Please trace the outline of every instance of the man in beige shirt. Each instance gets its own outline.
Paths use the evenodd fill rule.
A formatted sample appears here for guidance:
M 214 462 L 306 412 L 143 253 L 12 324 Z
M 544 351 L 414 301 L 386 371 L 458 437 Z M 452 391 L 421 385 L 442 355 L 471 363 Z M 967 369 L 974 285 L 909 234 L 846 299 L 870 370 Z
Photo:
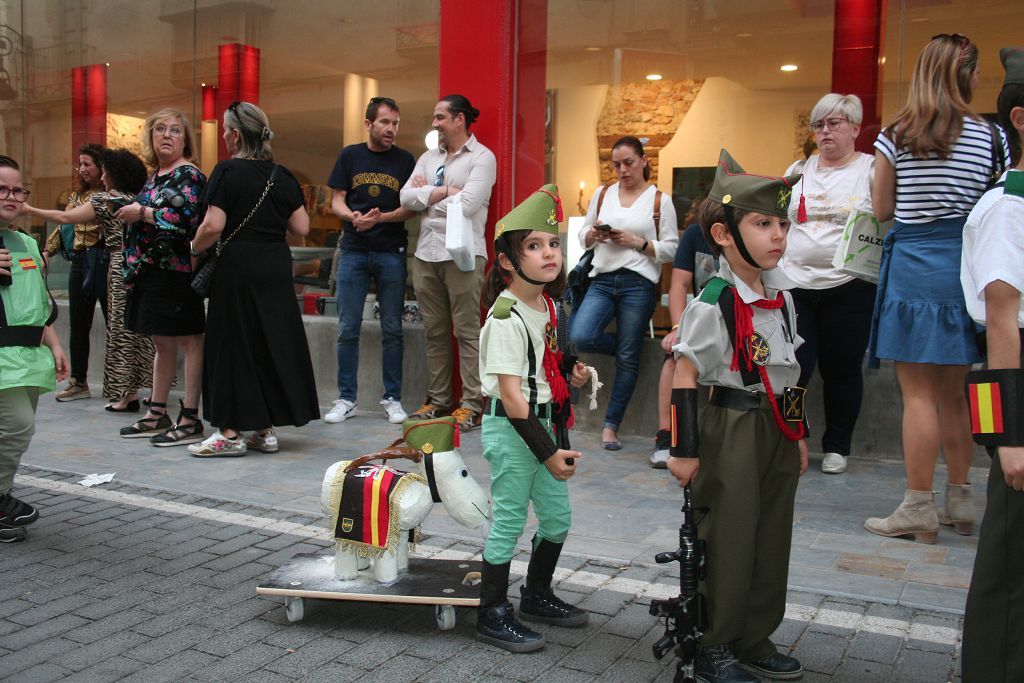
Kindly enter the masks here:
M 496 178 L 496 160 L 492 152 L 479 142 L 468 130 L 480 114 L 463 95 L 444 96 L 435 106 L 432 125 L 439 135 L 439 148 L 424 153 L 418 161 L 411 177 L 400 192 L 402 208 L 421 213 L 420 233 L 413 263 L 413 284 L 425 328 L 428 375 L 427 395 L 423 406 L 411 415 L 411 419 L 429 419 L 451 411 L 463 432 L 478 427 L 483 408 L 479 368 L 480 298 L 486 263 L 484 229 L 491 192 Z M 445 247 L 448 204 L 455 195 L 459 197 L 465 219 L 471 224 L 474 238 L 475 269 L 467 273 L 459 269 Z M 451 378 L 453 367 L 449 335 L 453 332 L 457 342 L 463 391 L 461 405 L 455 409 Z

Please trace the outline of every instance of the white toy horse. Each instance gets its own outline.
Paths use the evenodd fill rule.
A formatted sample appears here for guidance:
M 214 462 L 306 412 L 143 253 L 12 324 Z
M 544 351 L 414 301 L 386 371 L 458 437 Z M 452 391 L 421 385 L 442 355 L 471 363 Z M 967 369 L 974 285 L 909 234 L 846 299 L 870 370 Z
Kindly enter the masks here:
M 451 517 L 468 528 L 478 528 L 490 518 L 490 504 L 486 493 L 470 475 L 454 443 L 458 428 L 450 418 L 442 421 L 406 422 L 404 441 L 411 447 L 396 447 L 400 440 L 387 449 L 350 461 L 336 462 L 327 469 L 323 480 L 321 501 L 328 528 L 335 538 L 335 577 L 340 580 L 354 580 L 372 558 L 374 580 L 385 585 L 393 585 L 408 566 L 408 551 L 410 531 L 418 528 L 437 502 L 442 503 Z M 380 487 L 390 487 L 391 496 L 381 499 L 378 495 L 364 505 L 358 500 L 354 517 L 339 515 L 343 487 L 347 495 L 369 489 L 375 497 Z M 384 465 L 368 466 L 368 462 L 375 459 L 385 459 L 406 458 L 418 463 L 420 473 L 402 473 Z M 364 525 L 372 529 L 375 524 L 379 525 L 372 539 L 364 538 L 357 542 L 342 537 L 356 526 Z M 377 516 L 370 520 L 355 517 L 364 508 L 372 508 Z

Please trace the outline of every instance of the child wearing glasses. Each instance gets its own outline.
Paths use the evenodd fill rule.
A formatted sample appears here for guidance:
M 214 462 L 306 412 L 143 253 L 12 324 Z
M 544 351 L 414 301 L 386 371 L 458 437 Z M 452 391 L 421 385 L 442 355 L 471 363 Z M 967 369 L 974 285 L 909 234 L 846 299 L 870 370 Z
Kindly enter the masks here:
M 17 542 L 26 538 L 25 527 L 38 519 L 39 510 L 11 495 L 15 473 L 34 433 L 36 408 L 40 394 L 55 390 L 55 381 L 65 379 L 69 373 L 69 364 L 53 326 L 58 311 L 46 287 L 43 262 L 36 240 L 11 228 L 12 221 L 21 214 L 29 192 L 24 188 L 18 162 L 0 154 L 0 542 Z

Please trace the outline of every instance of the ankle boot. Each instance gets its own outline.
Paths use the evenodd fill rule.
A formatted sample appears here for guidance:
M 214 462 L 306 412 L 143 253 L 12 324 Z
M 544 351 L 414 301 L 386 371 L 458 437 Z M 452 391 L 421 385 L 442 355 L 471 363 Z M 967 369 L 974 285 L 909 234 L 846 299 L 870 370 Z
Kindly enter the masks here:
M 973 531 L 975 513 L 972 501 L 972 492 L 970 483 L 960 485 L 947 482 L 946 486 L 944 506 L 937 511 L 937 517 L 940 524 L 954 527 L 956 533 L 963 535 L 971 535 Z
M 507 599 L 507 593 L 510 563 L 494 565 L 484 560 L 482 564 L 481 581 L 481 601 L 478 611 L 476 634 L 477 639 L 512 652 L 529 652 L 543 648 L 545 644 L 544 636 L 531 630 L 516 620 L 513 606 Z
M 551 624 L 564 627 L 580 627 L 587 624 L 589 617 L 588 613 L 559 599 L 552 591 L 551 586 L 554 571 L 563 545 L 535 537 L 533 542 L 534 550 L 529 564 L 526 582 L 520 589 L 521 596 L 520 613 L 524 620 Z
M 889 537 L 910 535 L 919 543 L 934 544 L 937 536 L 938 522 L 931 491 L 916 491 L 907 489 L 901 505 L 887 518 L 869 518 L 864 524 L 864 528 L 872 533 Z

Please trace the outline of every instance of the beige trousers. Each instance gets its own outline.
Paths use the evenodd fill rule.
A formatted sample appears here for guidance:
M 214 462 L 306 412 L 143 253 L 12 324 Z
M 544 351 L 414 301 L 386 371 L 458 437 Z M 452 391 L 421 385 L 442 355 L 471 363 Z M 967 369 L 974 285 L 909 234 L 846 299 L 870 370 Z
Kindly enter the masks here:
M 425 329 L 426 355 L 428 374 L 428 382 L 426 402 L 442 408 L 455 408 L 452 386 L 453 365 L 450 338 L 453 334 L 458 345 L 462 393 L 461 406 L 477 412 L 482 411 L 482 395 L 479 371 L 479 337 L 481 326 L 480 298 L 487 259 L 478 255 L 474 272 L 462 272 L 453 261 L 429 262 L 414 257 L 412 271 L 414 289 Z

